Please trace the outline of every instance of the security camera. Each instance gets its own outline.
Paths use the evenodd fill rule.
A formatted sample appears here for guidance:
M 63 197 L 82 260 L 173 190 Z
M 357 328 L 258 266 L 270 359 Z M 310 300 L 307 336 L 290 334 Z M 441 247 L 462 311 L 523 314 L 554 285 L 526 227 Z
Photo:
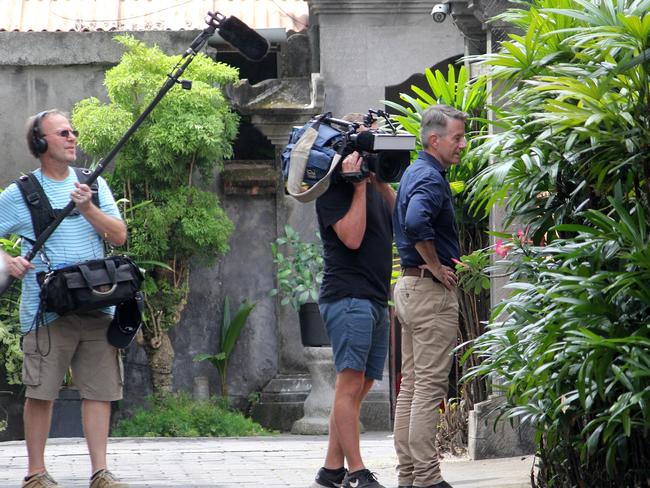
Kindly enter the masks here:
M 443 23 L 446 18 L 449 13 L 450 15 L 450 5 L 446 3 L 442 3 L 434 5 L 430 15 L 432 16 L 433 20 L 437 23 Z

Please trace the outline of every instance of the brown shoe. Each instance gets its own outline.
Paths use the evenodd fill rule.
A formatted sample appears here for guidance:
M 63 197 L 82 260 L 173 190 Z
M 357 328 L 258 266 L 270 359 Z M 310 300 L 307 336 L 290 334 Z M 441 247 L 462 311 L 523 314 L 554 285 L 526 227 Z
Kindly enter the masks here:
M 47 472 L 43 472 L 32 476 L 28 479 L 22 481 L 22 488 L 63 488 L 61 484 L 60 486 Z
M 89 488 L 128 488 L 128 485 L 119 481 L 111 472 L 103 468 L 92 476 Z

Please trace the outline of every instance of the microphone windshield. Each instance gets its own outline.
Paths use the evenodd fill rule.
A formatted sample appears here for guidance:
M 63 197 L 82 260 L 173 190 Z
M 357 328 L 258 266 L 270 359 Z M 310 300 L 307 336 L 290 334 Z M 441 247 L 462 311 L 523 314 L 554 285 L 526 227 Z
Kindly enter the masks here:
M 220 23 L 218 29 L 219 35 L 229 44 L 236 49 L 247 58 L 253 61 L 259 61 L 266 55 L 269 49 L 269 43 L 265 38 L 236 17 L 230 16 Z

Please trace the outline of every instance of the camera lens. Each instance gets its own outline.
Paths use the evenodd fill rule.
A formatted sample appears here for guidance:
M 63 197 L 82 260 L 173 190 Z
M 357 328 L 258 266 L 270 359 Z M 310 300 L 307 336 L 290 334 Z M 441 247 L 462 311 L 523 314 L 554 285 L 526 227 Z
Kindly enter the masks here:
M 384 151 L 376 155 L 377 156 L 374 162 L 375 171 L 373 170 L 382 181 L 392 183 L 400 181 L 402 174 L 408 166 L 410 162 L 410 151 Z

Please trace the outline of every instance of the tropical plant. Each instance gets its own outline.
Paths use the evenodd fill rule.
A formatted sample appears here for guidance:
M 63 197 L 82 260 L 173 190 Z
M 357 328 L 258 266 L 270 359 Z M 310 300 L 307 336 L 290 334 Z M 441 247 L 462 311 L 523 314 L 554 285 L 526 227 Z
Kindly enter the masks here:
M 295 229 L 287 225 L 285 229 L 285 235 L 277 238 L 275 242 L 271 244 L 273 259 L 277 267 L 278 288 L 271 290 L 271 296 L 280 295 L 282 305 L 291 305 L 295 310 L 299 310 L 301 305 L 310 302 L 318 302 L 319 288 L 323 278 L 323 272 L 324 266 L 320 236 L 317 232 L 315 242 L 305 242 Z
M 504 263 L 512 274 L 508 288 L 513 293 L 493 313 L 488 332 L 476 342 L 475 350 L 484 360 L 468 377 L 498 374 L 507 399 L 506 415 L 531 420 L 537 429 L 537 447 L 541 465 L 534 484 L 547 487 L 591 486 L 606 487 L 645 487 L 650 477 L 650 409 L 650 293 L 648 286 L 650 263 L 648 228 L 650 224 L 650 75 L 650 0 L 535 0 L 526 8 L 508 10 L 500 19 L 516 26 L 523 34 L 511 36 L 496 53 L 481 58 L 489 68 L 495 97 L 501 96 L 500 122 L 502 129 L 474 151 L 476 155 L 494 160 L 472 183 L 472 194 L 481 205 L 504 204 L 507 223 L 519 222 L 528 226 L 530 236 L 508 252 Z
M 10 385 L 17 385 L 22 384 L 22 380 L 21 376 L 23 355 L 21 347 L 21 331 L 19 313 L 20 281 L 16 280 L 13 284 L 0 298 L 0 363 L 4 368 L 7 383 Z M 12 256 L 18 255 L 20 250 L 19 245 L 19 239 L 16 235 L 9 238 L 0 238 L 0 247 L 3 251 Z
M 503 128 L 474 151 L 476 155 L 494 161 L 472 183 L 472 197 L 486 209 L 495 203 L 504 204 L 508 212 L 505 226 L 518 219 L 526 223 L 535 242 L 539 242 L 556 223 L 581 221 L 579 210 L 605 207 L 615 185 L 623 184 L 623 199 L 647 198 L 650 187 L 648 96 L 648 32 L 647 1 L 607 0 L 540 0 L 533 2 L 529 10 L 509 10 L 502 17 L 524 31 L 524 35 L 511 35 L 511 40 L 503 43 L 500 51 L 482 60 L 490 67 L 495 97 L 500 97 L 499 125 Z
M 470 114 L 471 118 L 468 122 L 467 131 L 468 146 L 461 158 L 461 164 L 452 166 L 449 171 L 450 186 L 455 197 L 454 203 L 460 238 L 462 260 L 471 260 L 471 253 L 488 245 L 487 229 L 488 221 L 485 213 L 476 214 L 472 209 L 474 205 L 466 183 L 486 168 L 487 163 L 479 157 L 474 156 L 470 149 L 483 141 L 482 136 L 487 132 L 486 109 L 486 92 L 485 79 L 480 77 L 470 81 L 468 72 L 464 66 L 457 68 L 449 64 L 447 78 L 439 71 L 425 70 L 425 76 L 429 86 L 430 92 L 416 86 L 411 87 L 414 95 L 400 93 L 400 98 L 404 101 L 404 105 L 389 101 L 384 102 L 398 114 L 393 117 L 404 129 L 418 138 L 418 149 L 421 148 L 420 135 L 421 118 L 424 111 L 432 105 L 447 104 Z M 482 322 L 488 319 L 489 311 L 489 297 L 487 291 L 490 287 L 480 286 L 475 294 L 474 287 L 462 294 L 460 303 L 461 315 L 460 329 L 463 343 L 474 339 L 484 332 Z M 474 404 L 487 398 L 487 386 L 485 380 L 478 380 L 467 384 L 462 393 L 465 397 L 461 407 L 465 409 L 465 417 Z M 470 354 L 460 373 L 475 365 L 478 359 Z
M 237 311 L 232 318 L 231 314 L 229 298 L 227 296 L 224 300 L 222 325 L 220 331 L 220 340 L 218 349 L 216 354 L 211 354 L 203 353 L 194 356 L 194 361 L 202 361 L 207 360 L 218 370 L 221 390 L 221 394 L 224 398 L 228 398 L 227 376 L 229 360 L 237 342 L 249 316 L 256 304 L 250 304 L 245 301 L 241 303 Z
M 198 54 L 184 74 L 194 82 L 190 91 L 177 87 L 170 90 L 118 155 L 110 183 L 114 190 L 124 192 L 123 213 L 128 220 L 130 235 L 127 250 L 147 272 L 143 287 L 146 306 L 144 340 L 155 392 L 171 392 L 174 352 L 167 331 L 178 322 L 187 302 L 190 262 L 202 265 L 210 264 L 228 250 L 228 239 L 234 227 L 221 207 L 214 193 L 206 190 L 208 182 L 220 168 L 222 160 L 232 155 L 231 143 L 237 131 L 238 117 L 231 109 L 220 88 L 238 78 L 237 70 Z M 114 38 L 127 49 L 119 64 L 106 72 L 105 83 L 110 103 L 104 104 L 96 98 L 84 99 L 75 106 L 72 117 L 73 123 L 80 131 L 79 143 L 86 153 L 96 157 L 105 155 L 155 96 L 180 57 L 164 55 L 156 46 L 152 48 L 127 35 Z

